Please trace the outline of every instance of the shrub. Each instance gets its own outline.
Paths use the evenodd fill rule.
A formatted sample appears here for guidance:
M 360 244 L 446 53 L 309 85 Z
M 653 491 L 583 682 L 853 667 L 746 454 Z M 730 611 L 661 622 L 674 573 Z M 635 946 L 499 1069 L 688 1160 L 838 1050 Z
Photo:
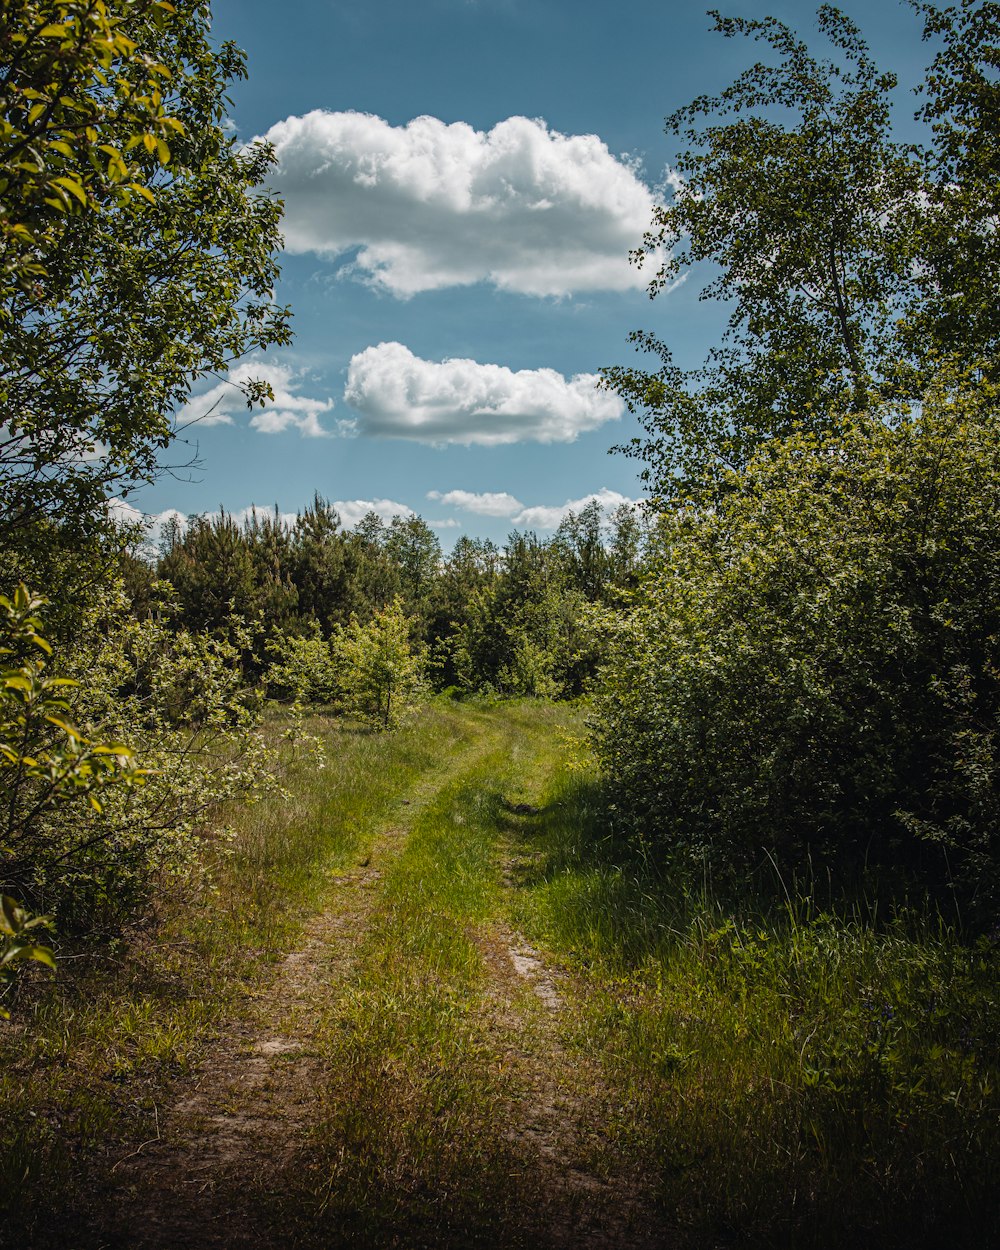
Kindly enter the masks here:
M 272 658 L 272 663 L 266 674 L 268 691 L 273 696 L 303 703 L 328 703 L 335 699 L 339 691 L 337 670 L 329 643 L 321 636 L 318 624 L 314 623 L 313 633 L 307 637 L 290 636 L 280 632 L 268 641 L 267 649 Z
M 962 882 L 966 896 L 985 901 L 997 887 L 1000 673 L 1000 428 L 994 395 L 985 389 L 948 394 L 942 386 L 914 416 L 853 419 L 832 437 L 798 433 L 764 447 L 741 474 L 730 474 L 722 501 L 714 510 L 679 510 L 661 519 L 653 570 L 612 642 L 593 728 L 601 761 L 620 792 L 620 807 L 629 827 L 658 847 L 741 871 L 770 855 L 781 865 L 893 862 L 931 882 Z
M 353 617 L 347 627 L 338 629 L 331 642 L 346 708 L 378 728 L 388 729 L 398 724 L 416 704 L 425 688 L 426 647 L 411 644 L 408 620 L 404 614 L 402 602 L 398 596 L 385 609 L 375 612 L 371 620 L 363 624 Z
M 254 729 L 259 701 L 245 688 L 239 664 L 241 643 L 168 630 L 161 622 L 134 620 L 116 588 L 108 589 L 101 603 L 89 610 L 82 635 L 58 657 L 60 677 L 50 679 L 33 660 L 39 675 L 61 699 L 54 717 L 36 698 L 25 737 L 40 768 L 32 790 L 16 777 L 19 805 L 31 818 L 18 817 L 16 833 L 7 835 L 2 884 L 33 908 L 54 912 L 61 931 L 116 928 L 143 910 L 168 877 L 178 875 L 197 860 L 198 833 L 215 805 L 238 794 L 252 797 L 270 784 L 269 751 Z M 89 808 L 69 802 L 65 784 L 54 802 L 38 803 L 72 762 L 79 789 L 93 800 Z M 134 745 L 143 758 L 142 785 L 112 786 L 105 783 L 132 767 L 124 741 Z

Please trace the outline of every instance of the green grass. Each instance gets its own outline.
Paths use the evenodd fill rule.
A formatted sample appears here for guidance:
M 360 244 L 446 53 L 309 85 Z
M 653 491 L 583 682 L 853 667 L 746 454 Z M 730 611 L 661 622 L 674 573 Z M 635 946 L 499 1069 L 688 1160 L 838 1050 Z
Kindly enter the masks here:
M 658 1202 L 697 1239 L 732 1236 L 741 1244 L 781 1247 L 995 1245 L 1000 1228 L 1000 1184 L 994 1162 L 1000 1155 L 1000 1014 L 997 947 L 993 941 L 964 942 L 932 915 L 900 912 L 883 925 L 819 910 L 806 900 L 725 910 L 703 894 L 692 897 L 607 841 L 593 778 L 565 773 L 523 847 L 529 858 L 516 910 L 524 930 L 581 977 L 576 1040 L 603 1057 L 606 1084 L 607 1166 L 640 1165 Z
M 509 1134 L 521 1090 L 514 1065 L 504 1062 L 510 1045 L 509 1028 L 498 1022 L 493 975 L 487 959 L 504 893 L 500 857 L 514 804 L 536 799 L 563 752 L 557 732 L 575 718 L 569 709 L 537 704 L 495 708 L 479 756 L 420 813 L 404 850 L 387 871 L 380 903 L 370 922 L 354 977 L 317 1018 L 314 1036 L 333 1076 L 325 1099 L 329 1112 L 313 1133 L 314 1187 L 301 1195 L 309 1216 L 299 1244 L 406 1245 L 489 1247 L 540 1245 L 538 1219 L 546 1197 L 539 1191 L 538 1156 Z
M 22 995 L 15 1024 L 1 1036 L 2 1193 L 15 1200 L 6 1228 L 28 1246 L 36 1213 L 74 1206 L 74 1191 L 97 1177 L 103 1141 L 113 1142 L 112 1159 L 153 1134 L 173 1078 L 191 1069 L 212 1036 L 271 1002 L 280 959 L 302 942 L 306 921 L 324 907 L 347 919 L 343 953 L 267 1027 L 304 1041 L 325 1082 L 308 1118 L 308 1142 L 267 1178 L 251 1209 L 299 1246 L 539 1247 L 563 1244 L 602 1197 L 565 1189 L 570 1169 L 599 1179 L 610 1204 L 644 1194 L 643 1218 L 677 1246 L 739 1245 L 780 1248 L 994 1246 L 999 1225 L 1000 1019 L 997 943 L 964 940 L 929 911 L 824 909 L 804 899 L 724 907 L 704 890 L 690 893 L 614 840 L 588 759 L 572 742 L 580 711 L 538 702 L 493 706 L 436 701 L 413 726 L 394 735 L 363 734 L 332 722 L 316 724 L 328 742 L 328 766 L 292 765 L 285 783 L 291 798 L 227 813 L 234 834 L 214 847 L 214 872 L 163 903 L 159 926 L 127 951 L 68 963 L 57 984 Z M 522 931 L 557 975 L 562 1010 L 550 1012 L 513 973 L 507 944 Z M 544 1143 L 527 1131 L 535 1102 L 568 1095 Z
M 295 945 L 306 919 L 322 905 L 333 871 L 363 855 L 374 834 L 407 793 L 478 739 L 481 713 L 453 702 L 437 701 L 415 723 L 391 735 L 378 735 L 321 719 L 309 727 L 326 740 L 326 764 L 320 771 L 308 757 L 290 765 L 283 781 L 289 795 L 219 813 L 230 833 L 206 848 L 209 872 L 173 889 L 161 902 L 158 927 L 120 950 L 80 951 L 61 964 L 58 981 L 31 986 L 16 1005 L 14 1023 L 0 1031 L 0 1208 L 10 1230 L 29 1230 L 37 1214 L 70 1200 L 84 1161 L 109 1140 L 153 1137 L 165 1088 L 171 1078 L 189 1069 L 224 1019 L 247 1013 L 275 974 L 276 961 Z

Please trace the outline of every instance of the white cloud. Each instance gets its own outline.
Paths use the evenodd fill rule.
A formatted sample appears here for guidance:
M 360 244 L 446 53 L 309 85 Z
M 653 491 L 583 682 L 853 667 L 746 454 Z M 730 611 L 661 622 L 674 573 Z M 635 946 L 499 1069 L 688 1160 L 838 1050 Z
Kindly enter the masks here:
M 638 506 L 642 501 L 630 498 L 603 486 L 599 491 L 555 506 L 541 505 L 526 507 L 513 518 L 516 525 L 541 529 L 555 529 L 570 511 L 577 513 L 585 506 L 594 501 L 598 502 L 605 511 L 609 512 L 621 505 Z
M 507 493 L 478 493 L 455 489 L 448 492 L 430 491 L 427 497 L 478 515 L 508 518 L 515 526 L 539 529 L 555 529 L 569 512 L 579 513 L 583 507 L 594 501 L 598 502 L 607 514 L 623 504 L 633 507 L 639 507 L 642 501 L 631 498 L 605 487 L 578 499 L 568 500 L 559 505 L 542 505 L 526 506 Z
M 247 401 L 241 386 L 257 379 L 268 382 L 275 398 L 267 401 L 263 408 L 256 408 L 249 422 L 251 427 L 263 433 L 279 433 L 294 427 L 305 437 L 322 437 L 330 433 L 321 425 L 320 416 L 334 407 L 333 399 L 318 400 L 298 393 L 301 383 L 293 369 L 288 366 L 253 358 L 242 362 L 229 371 L 228 377 L 207 391 L 191 398 L 177 415 L 178 424 L 197 423 L 201 425 L 232 424 L 235 415 L 248 412 Z
M 107 510 L 112 519 L 120 524 L 132 526 L 137 525 L 143 526 L 143 535 L 138 547 L 151 556 L 156 556 L 165 527 L 172 522 L 176 522 L 182 531 L 187 527 L 187 517 L 175 509 L 169 509 L 153 514 L 144 513 L 126 500 L 119 498 L 112 498 L 107 501 Z
M 512 517 L 523 509 L 524 505 L 509 493 L 477 493 L 460 490 L 454 490 L 447 492 L 431 491 L 426 495 L 430 499 L 480 515 L 495 517 Z
M 549 129 L 543 120 L 513 116 L 484 133 L 463 122 L 449 123 L 422 115 L 399 128 L 370 113 L 315 111 L 278 122 L 263 137 L 275 146 L 279 164 L 271 180 L 286 202 L 282 226 L 287 250 L 338 257 L 359 249 L 348 268 L 368 283 L 403 299 L 426 290 L 487 281 L 501 289 L 538 296 L 564 296 L 581 291 L 643 288 L 649 277 L 626 259 L 650 225 L 655 198 L 630 158 L 617 159 L 597 135 L 568 136 Z
M 421 442 L 494 445 L 530 440 L 545 443 L 574 441 L 579 434 L 621 417 L 625 405 L 618 396 L 597 388 L 597 374 L 579 374 L 569 379 L 549 368 L 515 371 L 497 364 L 482 364 L 470 359 L 452 359 L 439 363 L 421 359 L 399 342 L 382 342 L 351 357 L 344 397 L 361 415 L 359 430 L 367 434 L 413 439 Z
M 345 528 L 352 528 L 369 513 L 375 512 L 383 522 L 390 522 L 394 516 L 408 517 L 414 515 L 414 510 L 407 505 L 383 498 L 371 500 L 358 499 L 346 501 L 336 501 L 333 505 L 337 511 Z

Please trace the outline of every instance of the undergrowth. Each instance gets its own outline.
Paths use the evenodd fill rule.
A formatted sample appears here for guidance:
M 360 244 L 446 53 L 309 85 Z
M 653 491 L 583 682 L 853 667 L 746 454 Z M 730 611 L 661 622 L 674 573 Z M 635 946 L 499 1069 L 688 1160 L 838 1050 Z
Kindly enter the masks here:
M 439 699 L 412 728 L 380 736 L 329 723 L 309 725 L 328 743 L 323 771 L 303 755 L 287 769 L 288 800 L 226 812 L 233 833 L 209 847 L 213 870 L 184 896 L 163 900 L 158 924 L 126 950 L 64 951 L 57 983 L 29 985 L 0 1041 L 0 1154 L 8 1236 L 28 1247 L 44 1212 L 72 1211 L 83 1187 L 137 1144 L 156 1136 L 172 1078 L 191 1070 L 213 1035 L 252 1015 L 312 913 L 332 906 L 344 866 L 364 867 L 369 890 L 337 985 L 318 985 L 299 1030 L 326 1076 L 306 1147 L 269 1178 L 259 1213 L 303 1246 L 530 1247 L 564 1243 L 577 1225 L 567 1170 L 592 1177 L 609 1202 L 644 1196 L 647 1244 L 665 1244 L 789 1248 L 991 1246 L 1000 1223 L 1000 1189 L 992 1164 L 1000 1151 L 998 952 L 994 937 L 966 937 L 927 906 L 822 904 L 789 886 L 732 899 L 688 886 L 616 841 L 590 763 L 564 733 L 579 723 L 578 711 L 540 702 L 495 707 Z M 543 1007 L 509 962 L 520 929 L 553 972 L 561 1006 Z M 570 1091 L 547 1146 L 524 1130 L 545 1083 Z M 597 1210 L 593 1189 L 578 1199 Z

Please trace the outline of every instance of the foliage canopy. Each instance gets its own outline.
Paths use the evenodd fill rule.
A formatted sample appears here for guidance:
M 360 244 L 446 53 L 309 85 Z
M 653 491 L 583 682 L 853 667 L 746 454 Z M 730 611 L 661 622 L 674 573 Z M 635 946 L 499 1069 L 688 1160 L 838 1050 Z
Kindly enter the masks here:
M 175 418 L 199 376 L 224 373 L 234 358 L 288 338 L 287 311 L 273 302 L 281 204 L 260 188 L 272 159 L 265 145 L 241 148 L 224 127 L 227 83 L 245 73 L 243 55 L 232 44 L 212 42 L 208 7 L 198 0 L 157 3 L 152 0 L 5 0 L 0 22 L 0 154 L 0 214 L 4 277 L 0 290 L 0 546 L 37 545 L 37 524 L 51 519 L 81 534 L 105 523 L 104 500 L 156 475 L 164 451 L 178 434 Z M 250 386 L 251 399 L 265 388 Z
M 960 881 L 988 901 L 996 891 L 997 823 L 1000 816 L 1000 616 L 1000 534 L 1000 422 L 996 394 L 952 395 L 939 388 L 917 419 L 888 424 L 880 417 L 859 417 L 833 436 L 801 432 L 768 443 L 730 484 L 730 493 L 717 509 L 679 511 L 662 519 L 652 574 L 613 647 L 599 704 L 598 748 L 633 826 L 654 841 L 741 871 L 763 862 L 765 852 L 783 865 L 876 863 L 911 867 L 929 881 Z
M 998 348 L 995 290 L 998 220 L 996 162 L 1000 5 L 964 0 L 957 9 L 918 4 L 927 37 L 941 44 L 923 90 L 922 118 L 929 124 L 924 146 L 902 143 L 893 136 L 891 97 L 897 78 L 877 68 L 857 26 L 831 4 L 819 6 L 818 27 L 835 52 L 834 59 L 820 61 L 786 24 L 776 19 L 725 18 L 713 11 L 716 30 L 728 38 L 742 36 L 764 44 L 774 56 L 751 66 L 717 97 L 702 96 L 667 118 L 667 130 L 687 143 L 674 162 L 672 199 L 655 211 L 653 226 L 633 258 L 658 265 L 648 289 L 653 296 L 703 265 L 714 273 L 701 297 L 722 301 L 729 311 L 729 331 L 700 369 L 682 370 L 657 334 L 638 330 L 630 337 L 638 349 L 661 357 L 657 371 L 619 366 L 603 370 L 604 381 L 639 413 L 649 435 L 624 449 L 645 463 L 644 476 L 657 498 L 712 497 L 729 470 L 744 467 L 764 441 L 803 428 L 828 432 L 846 412 L 867 412 L 888 399 L 917 399 L 943 356 L 988 367 Z

